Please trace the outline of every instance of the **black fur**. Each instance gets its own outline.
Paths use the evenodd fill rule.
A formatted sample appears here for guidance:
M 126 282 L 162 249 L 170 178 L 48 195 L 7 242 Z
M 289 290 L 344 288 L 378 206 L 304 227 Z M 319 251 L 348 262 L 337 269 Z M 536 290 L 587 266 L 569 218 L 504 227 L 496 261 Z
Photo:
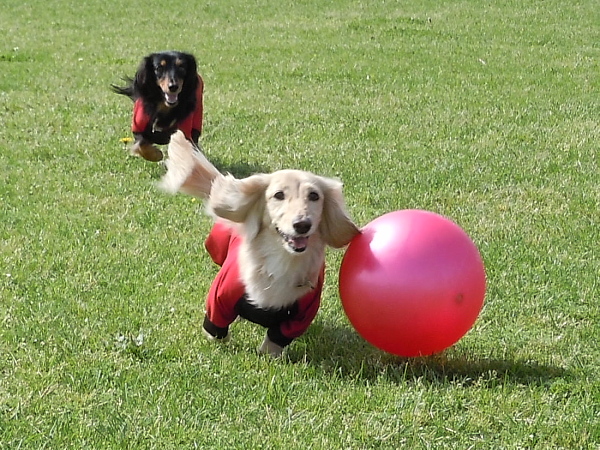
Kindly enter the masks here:
M 175 124 L 193 113 L 196 107 L 196 92 L 199 82 L 197 72 L 197 63 L 195 57 L 191 54 L 173 51 L 165 51 L 151 54 L 143 58 L 134 77 L 125 77 L 126 86 L 110 85 L 115 93 L 127 96 L 134 101 L 141 99 L 145 113 L 151 118 L 148 126 L 142 133 L 134 133 L 137 144 L 147 145 L 152 144 L 168 144 L 171 134 L 177 130 Z M 171 104 L 166 99 L 167 92 L 176 90 L 176 86 L 182 82 L 181 90 L 177 96 L 176 103 Z M 198 144 L 200 130 L 192 130 L 192 140 Z

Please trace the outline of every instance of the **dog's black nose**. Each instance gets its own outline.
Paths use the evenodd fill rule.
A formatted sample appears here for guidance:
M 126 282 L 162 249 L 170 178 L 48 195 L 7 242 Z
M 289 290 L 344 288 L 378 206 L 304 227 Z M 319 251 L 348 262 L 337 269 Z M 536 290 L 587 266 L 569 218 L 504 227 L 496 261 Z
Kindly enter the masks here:
M 178 85 L 174 83 L 173 84 L 169 84 L 168 88 L 170 92 L 176 92 L 178 88 Z
M 308 232 L 311 229 L 312 223 L 310 219 L 302 218 L 298 218 L 292 224 L 295 231 L 300 234 L 304 234 Z

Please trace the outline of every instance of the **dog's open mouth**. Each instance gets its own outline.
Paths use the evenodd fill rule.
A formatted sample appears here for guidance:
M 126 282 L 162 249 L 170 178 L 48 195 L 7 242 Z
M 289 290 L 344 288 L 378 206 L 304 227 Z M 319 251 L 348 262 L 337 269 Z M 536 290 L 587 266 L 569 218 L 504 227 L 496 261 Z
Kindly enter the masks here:
M 308 245 L 309 236 L 292 236 L 284 233 L 277 227 L 277 231 L 282 238 L 288 246 L 293 252 L 300 253 L 305 251 Z
M 172 107 L 176 105 L 178 101 L 178 94 L 176 93 L 165 92 L 165 102 L 168 106 Z

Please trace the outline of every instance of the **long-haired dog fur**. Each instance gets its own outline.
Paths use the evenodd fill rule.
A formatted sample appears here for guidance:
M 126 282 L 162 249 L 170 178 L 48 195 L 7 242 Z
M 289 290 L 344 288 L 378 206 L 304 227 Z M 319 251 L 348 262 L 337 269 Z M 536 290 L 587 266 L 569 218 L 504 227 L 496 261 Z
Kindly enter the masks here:
M 133 78 L 125 77 L 126 86 L 111 85 L 113 91 L 131 98 L 134 102 L 132 129 L 135 139 L 131 153 L 151 161 L 160 161 L 164 154 L 153 144 L 168 144 L 171 134 L 178 129 L 182 130 L 187 138 L 197 143 L 202 130 L 203 110 L 203 80 L 197 72 L 197 62 L 192 54 L 174 51 L 166 51 L 151 54 L 143 58 Z
M 228 338 L 228 324 L 239 315 L 269 328 L 260 350 L 265 353 L 280 355 L 284 347 L 306 330 L 318 309 L 322 284 L 326 245 L 339 249 L 346 245 L 359 231 L 346 212 L 340 181 L 297 170 L 283 170 L 267 174 L 256 174 L 243 179 L 221 174 L 192 143 L 180 133 L 175 133 L 168 147 L 167 172 L 160 184 L 163 189 L 170 192 L 181 192 L 207 200 L 207 208 L 218 220 L 207 242 L 207 248 L 216 242 L 225 246 L 216 251 L 226 255 L 212 259 L 223 265 L 221 272 L 226 271 L 226 264 L 222 264 L 224 259 L 231 257 L 233 243 L 240 241 L 237 256 L 237 270 L 233 269 L 245 295 L 241 303 L 235 298 L 234 310 L 226 320 L 221 320 L 218 313 L 210 313 L 211 303 L 217 300 L 219 285 L 225 283 L 225 278 L 215 280 L 207 301 L 207 316 L 204 323 L 204 331 L 212 338 Z M 274 322 L 255 320 L 256 311 L 261 313 L 283 311 L 285 317 L 298 313 L 297 321 L 282 325 L 282 320 Z M 213 234 L 219 228 L 229 230 L 224 238 L 214 238 Z

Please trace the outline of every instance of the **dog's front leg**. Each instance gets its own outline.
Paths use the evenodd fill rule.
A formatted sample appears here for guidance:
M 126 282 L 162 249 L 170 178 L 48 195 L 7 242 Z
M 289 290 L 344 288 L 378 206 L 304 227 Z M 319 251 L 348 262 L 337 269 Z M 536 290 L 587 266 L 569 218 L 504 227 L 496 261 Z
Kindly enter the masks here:
M 268 354 L 273 357 L 280 357 L 283 352 L 283 347 L 275 343 L 269 339 L 268 334 L 264 340 L 262 344 L 259 348 L 258 351 L 263 354 Z
M 141 133 L 134 133 L 135 137 L 135 141 L 130 150 L 132 155 L 141 157 L 149 161 L 156 162 L 163 160 L 163 152 L 159 149 L 149 141 L 142 137 Z

